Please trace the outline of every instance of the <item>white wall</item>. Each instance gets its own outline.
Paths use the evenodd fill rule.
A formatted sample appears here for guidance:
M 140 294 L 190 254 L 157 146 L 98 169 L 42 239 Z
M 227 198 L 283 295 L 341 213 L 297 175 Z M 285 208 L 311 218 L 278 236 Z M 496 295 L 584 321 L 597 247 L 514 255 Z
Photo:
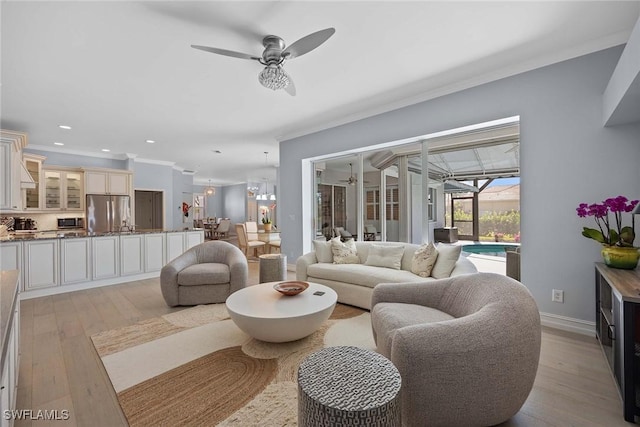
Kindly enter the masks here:
M 576 216 L 575 209 L 579 203 L 600 201 L 607 197 L 623 194 L 633 199 L 640 198 L 640 170 L 637 166 L 640 159 L 640 123 L 608 128 L 602 127 L 602 95 L 623 48 L 617 47 L 556 64 L 358 121 L 280 143 L 281 185 L 280 207 L 284 213 L 282 226 L 283 252 L 293 261 L 303 252 L 303 222 L 309 223 L 310 210 L 304 210 L 301 202 L 302 186 L 302 159 L 383 143 L 513 116 L 520 116 L 521 141 L 522 281 L 531 290 L 542 312 L 589 321 L 594 321 L 594 262 L 600 261 L 599 245 L 581 236 L 581 228 L 590 223 Z M 564 289 L 565 304 L 551 303 L 551 289 Z

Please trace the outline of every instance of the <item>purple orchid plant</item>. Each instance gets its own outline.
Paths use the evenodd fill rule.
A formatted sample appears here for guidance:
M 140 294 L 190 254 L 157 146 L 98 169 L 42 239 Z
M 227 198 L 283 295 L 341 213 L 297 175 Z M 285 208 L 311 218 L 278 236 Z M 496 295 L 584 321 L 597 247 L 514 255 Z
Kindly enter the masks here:
M 594 204 L 581 203 L 576 210 L 579 217 L 584 217 L 593 216 L 599 229 L 584 227 L 582 233 L 583 236 L 596 240 L 602 244 L 610 246 L 633 247 L 633 243 L 635 239 L 635 224 L 632 216 L 632 227 L 622 225 L 622 214 L 626 212 L 631 212 L 639 202 L 639 200 L 634 200 L 629 202 L 627 198 L 623 196 L 616 196 L 618 197 L 605 199 L 601 204 L 594 203 Z M 615 221 L 615 228 L 611 228 L 609 213 L 612 213 Z

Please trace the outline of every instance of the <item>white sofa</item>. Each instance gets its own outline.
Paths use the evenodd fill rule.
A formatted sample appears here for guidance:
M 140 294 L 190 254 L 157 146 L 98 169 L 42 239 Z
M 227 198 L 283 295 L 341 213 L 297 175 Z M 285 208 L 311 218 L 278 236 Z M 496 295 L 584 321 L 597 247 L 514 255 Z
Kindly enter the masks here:
M 355 242 L 360 264 L 336 264 L 328 262 L 318 262 L 315 250 L 299 257 L 296 263 L 296 274 L 297 280 L 314 282 L 328 286 L 337 292 L 339 302 L 367 309 L 371 309 L 371 299 L 374 287 L 381 283 L 423 282 L 437 279 L 430 277 L 424 278 L 411 272 L 413 255 L 420 245 L 398 242 Z M 365 265 L 371 245 L 398 246 L 405 246 L 400 270 L 390 268 Z M 477 273 L 477 268 L 465 257 L 460 255 L 449 277 L 466 274 Z

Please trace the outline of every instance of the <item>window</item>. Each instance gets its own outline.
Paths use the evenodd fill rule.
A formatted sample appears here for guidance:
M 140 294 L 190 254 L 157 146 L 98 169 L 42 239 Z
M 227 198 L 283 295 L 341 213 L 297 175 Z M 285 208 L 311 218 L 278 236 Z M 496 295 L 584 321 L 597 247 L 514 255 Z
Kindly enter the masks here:
M 428 217 L 429 221 L 436 221 L 436 202 L 437 192 L 435 188 L 430 187 L 428 190 Z
M 366 191 L 366 220 L 379 220 L 379 209 L 380 197 L 378 189 L 371 189 Z
M 399 202 L 398 187 L 388 187 L 386 190 L 386 221 L 395 220 L 399 220 Z

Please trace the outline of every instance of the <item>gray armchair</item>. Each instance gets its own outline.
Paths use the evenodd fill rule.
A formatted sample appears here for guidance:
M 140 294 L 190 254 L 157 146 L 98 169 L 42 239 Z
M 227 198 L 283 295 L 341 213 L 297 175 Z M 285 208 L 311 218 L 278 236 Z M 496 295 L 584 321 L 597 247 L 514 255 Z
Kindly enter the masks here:
M 245 256 L 236 246 L 224 241 L 210 241 L 198 245 L 188 250 L 164 266 L 161 271 L 160 280 L 162 295 L 169 306 L 206 304 L 225 302 L 228 296 L 234 292 L 246 286 L 248 275 L 248 265 Z
M 486 426 L 502 423 L 517 413 L 529 395 L 536 375 L 540 352 L 541 332 L 539 311 L 528 289 L 518 282 L 505 276 L 489 273 L 477 273 L 422 283 L 380 284 L 373 289 L 371 315 L 373 332 L 379 352 L 390 359 L 398 369 L 402 377 L 401 406 L 403 425 L 440 426 Z

